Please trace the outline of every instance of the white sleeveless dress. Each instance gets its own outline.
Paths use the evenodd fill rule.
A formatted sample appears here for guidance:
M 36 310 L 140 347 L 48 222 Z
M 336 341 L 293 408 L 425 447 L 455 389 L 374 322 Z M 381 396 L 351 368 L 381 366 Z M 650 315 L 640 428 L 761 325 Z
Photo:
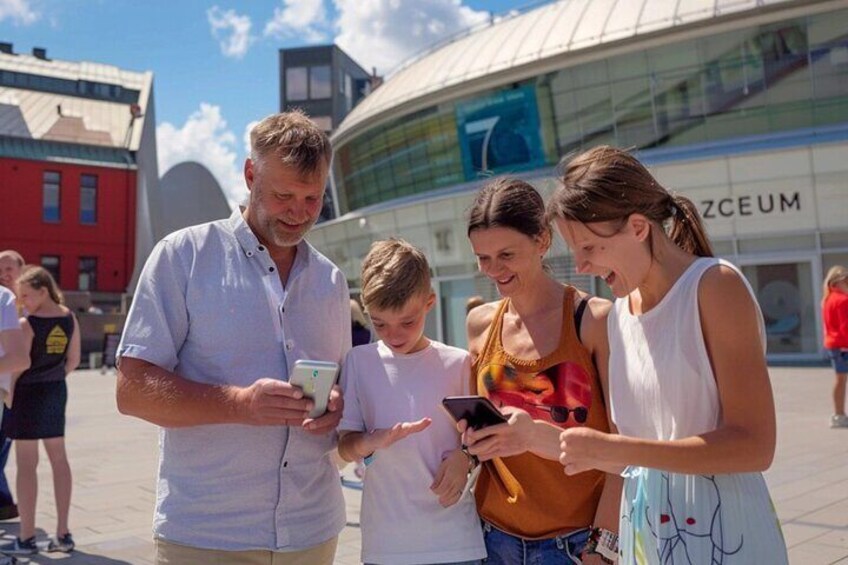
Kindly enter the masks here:
M 744 279 L 738 269 L 725 261 L 712 258 L 699 258 L 691 264 L 658 305 L 642 315 L 632 315 L 627 298 L 617 299 L 608 321 L 611 354 L 609 372 L 612 418 L 622 435 L 658 440 L 675 440 L 712 431 L 720 425 L 721 407 L 714 376 L 704 343 L 698 305 L 698 286 L 704 271 L 719 264 L 733 268 Z M 688 475 L 640 467 L 629 467 L 624 473 L 625 483 L 621 506 L 620 539 L 621 564 L 708 565 L 787 564 L 788 560 L 781 530 L 761 473 Z M 761 339 L 765 351 L 765 331 L 760 320 Z

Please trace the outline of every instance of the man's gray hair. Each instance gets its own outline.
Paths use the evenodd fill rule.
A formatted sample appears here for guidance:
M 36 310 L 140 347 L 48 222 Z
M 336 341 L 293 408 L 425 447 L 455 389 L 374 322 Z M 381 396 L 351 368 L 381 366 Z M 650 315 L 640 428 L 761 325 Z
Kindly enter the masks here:
M 287 112 L 270 115 L 258 123 L 250 132 L 251 158 L 255 162 L 259 159 L 272 155 L 284 164 L 294 168 L 303 174 L 311 175 L 317 173 L 323 173 L 331 161 L 332 149 L 326 133 L 298 108 Z

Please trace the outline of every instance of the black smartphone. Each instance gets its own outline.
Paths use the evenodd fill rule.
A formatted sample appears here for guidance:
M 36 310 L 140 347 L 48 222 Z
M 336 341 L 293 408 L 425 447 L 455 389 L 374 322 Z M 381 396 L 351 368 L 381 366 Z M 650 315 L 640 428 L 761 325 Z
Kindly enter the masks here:
M 475 396 L 450 396 L 443 398 L 442 403 L 443 407 L 447 412 L 455 421 L 466 420 L 471 428 L 478 429 L 507 422 L 507 418 L 496 408 L 488 398 L 474 395 Z

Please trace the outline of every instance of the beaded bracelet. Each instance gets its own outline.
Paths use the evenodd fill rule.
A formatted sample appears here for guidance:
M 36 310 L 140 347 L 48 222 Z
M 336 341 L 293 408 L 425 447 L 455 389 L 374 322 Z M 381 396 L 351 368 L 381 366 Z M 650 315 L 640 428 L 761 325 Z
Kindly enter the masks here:
M 595 554 L 600 555 L 601 559 L 606 563 L 615 563 L 618 557 L 619 538 L 617 534 L 604 528 L 593 528 L 591 532 L 584 551 L 588 554 Z

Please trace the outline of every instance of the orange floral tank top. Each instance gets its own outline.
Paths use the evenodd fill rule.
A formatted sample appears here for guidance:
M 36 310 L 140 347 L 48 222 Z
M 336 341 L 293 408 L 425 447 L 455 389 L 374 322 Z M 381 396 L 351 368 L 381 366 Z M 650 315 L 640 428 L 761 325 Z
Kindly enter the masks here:
M 518 359 L 504 350 L 502 339 L 503 318 L 509 304 L 509 298 L 503 300 L 491 325 L 485 346 L 471 368 L 478 394 L 488 397 L 497 406 L 511 406 L 527 411 L 535 420 L 543 420 L 560 427 L 585 426 L 609 433 L 607 414 L 601 386 L 589 352 L 579 341 L 574 321 L 574 300 L 577 290 L 568 286 L 564 297 L 561 335 L 557 349 L 543 358 L 535 360 Z M 528 452 L 517 456 L 498 458 L 484 464 L 475 489 L 477 507 L 481 517 L 501 530 L 526 539 L 550 538 L 592 524 L 604 482 L 604 473 L 594 470 L 567 477 L 560 462 L 547 460 Z

